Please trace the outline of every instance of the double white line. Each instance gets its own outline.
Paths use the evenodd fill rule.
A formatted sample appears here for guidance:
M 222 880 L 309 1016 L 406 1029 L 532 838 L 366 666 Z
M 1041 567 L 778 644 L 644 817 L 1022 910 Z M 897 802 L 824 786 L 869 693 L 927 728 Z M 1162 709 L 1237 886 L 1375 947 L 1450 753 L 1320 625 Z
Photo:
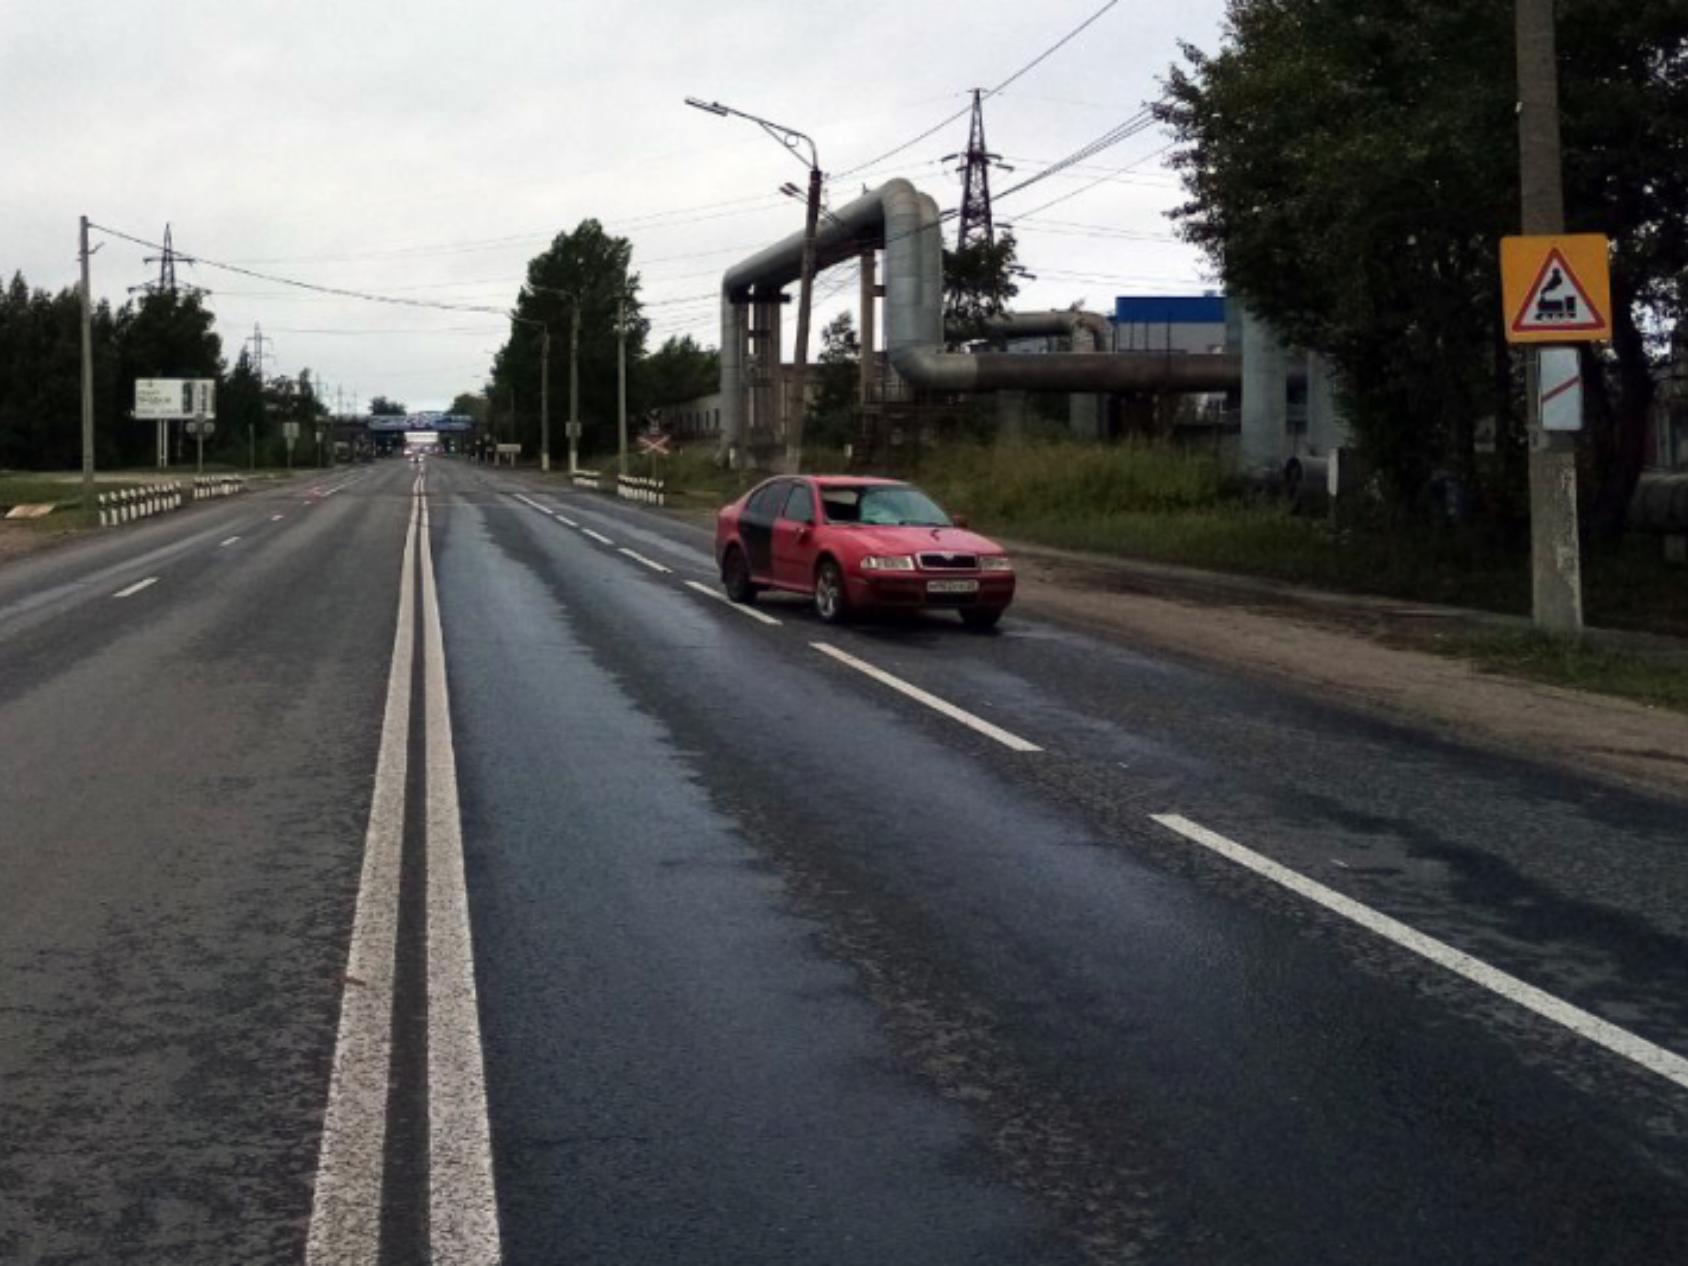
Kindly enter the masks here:
M 429 1134 L 429 1223 L 432 1261 L 464 1266 L 493 1266 L 501 1256 L 462 850 L 459 804 L 442 636 L 423 485 L 418 479 L 404 551 L 397 623 L 364 856 L 305 1256 L 309 1266 L 361 1266 L 378 1262 L 393 1025 L 393 995 L 416 646 L 417 573 L 420 560 L 426 785 L 425 803 Z

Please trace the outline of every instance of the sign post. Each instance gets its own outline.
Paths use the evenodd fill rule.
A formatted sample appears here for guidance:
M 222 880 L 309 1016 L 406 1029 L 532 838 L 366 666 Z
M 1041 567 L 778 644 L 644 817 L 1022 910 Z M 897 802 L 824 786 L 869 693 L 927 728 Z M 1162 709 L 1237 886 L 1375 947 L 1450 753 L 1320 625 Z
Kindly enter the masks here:
M 168 467 L 169 423 L 178 420 L 188 421 L 190 434 L 200 435 L 199 469 L 203 468 L 203 433 L 195 430 L 192 422 L 215 418 L 215 379 L 137 379 L 135 383 L 133 416 L 138 420 L 153 420 L 157 424 L 158 468 L 163 469 Z
M 294 447 L 299 435 L 300 425 L 297 421 L 288 421 L 282 423 L 282 428 L 286 453 L 286 460 L 287 470 L 292 471 Z
M 1582 628 L 1580 549 L 1576 511 L 1574 436 L 1584 425 L 1579 343 L 1611 340 L 1609 241 L 1600 234 L 1540 233 L 1503 238 L 1501 245 L 1503 316 L 1508 342 L 1525 347 L 1527 403 L 1530 415 L 1532 543 L 1536 625 L 1552 633 L 1577 634 Z

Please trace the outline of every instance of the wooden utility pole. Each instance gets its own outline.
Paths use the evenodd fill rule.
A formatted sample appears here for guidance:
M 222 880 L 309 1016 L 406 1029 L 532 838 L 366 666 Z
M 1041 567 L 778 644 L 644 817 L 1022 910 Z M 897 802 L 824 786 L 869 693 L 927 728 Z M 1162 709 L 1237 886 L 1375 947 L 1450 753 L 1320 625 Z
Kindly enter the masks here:
M 1574 433 L 1546 432 L 1541 425 L 1539 394 L 1540 348 L 1532 346 L 1525 350 L 1531 523 L 1533 618 L 1538 629 L 1571 637 L 1580 634 L 1583 625 Z M 1522 232 L 1527 235 L 1559 234 L 1564 231 L 1554 0 L 1515 0 Z

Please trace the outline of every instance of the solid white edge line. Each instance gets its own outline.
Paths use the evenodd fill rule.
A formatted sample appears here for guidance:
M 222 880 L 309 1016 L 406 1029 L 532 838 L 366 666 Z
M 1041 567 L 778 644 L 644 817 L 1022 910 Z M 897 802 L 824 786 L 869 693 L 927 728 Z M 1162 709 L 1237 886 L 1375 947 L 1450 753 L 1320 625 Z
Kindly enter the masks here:
M 1256 873 L 1406 949 L 1678 1085 L 1688 1090 L 1688 1059 L 1617 1026 L 1298 873 L 1178 814 L 1150 815 L 1152 820 L 1190 841 Z
M 1042 752 L 1042 748 L 1003 729 L 865 661 L 859 659 L 826 642 L 811 643 L 812 648 L 918 702 L 1017 752 L 1028 753 Z
M 689 580 L 685 582 L 687 587 L 703 595 L 724 603 L 730 608 L 761 623 L 772 626 L 780 625 L 781 621 L 745 604 L 733 602 L 726 594 L 699 582 Z
M 224 540 L 219 544 L 219 548 L 227 547 L 237 542 L 242 538 L 238 535 L 234 535 Z
M 599 542 L 604 545 L 614 547 L 614 543 L 612 539 L 589 528 L 581 528 L 583 534 Z
M 336 1043 L 321 1138 L 305 1256 L 306 1266 L 351 1266 L 378 1261 L 393 1018 L 393 982 L 409 744 L 415 620 L 415 555 L 419 516 L 414 500 L 403 556 L 396 627 L 362 867 L 355 908 Z
M 138 593 L 157 583 L 159 578 L 155 576 L 146 578 L 112 594 L 113 599 L 126 598 Z
M 666 566 L 625 547 L 620 547 L 619 552 L 647 567 L 662 574 L 672 574 L 672 570 Z
M 493 1266 L 502 1259 L 464 862 L 459 799 L 441 620 L 429 538 L 429 513 L 424 502 L 421 525 L 423 644 L 425 684 L 427 793 L 426 797 L 429 1167 L 431 1261 L 458 1266 Z

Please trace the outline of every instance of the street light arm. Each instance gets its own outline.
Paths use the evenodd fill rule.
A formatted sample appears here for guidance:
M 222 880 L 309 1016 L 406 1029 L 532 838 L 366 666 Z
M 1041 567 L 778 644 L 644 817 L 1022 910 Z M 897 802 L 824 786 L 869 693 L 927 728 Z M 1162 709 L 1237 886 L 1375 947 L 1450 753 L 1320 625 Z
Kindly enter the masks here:
M 716 102 L 706 103 L 688 96 L 686 103 L 694 107 L 722 117 L 733 116 L 754 123 L 801 162 L 803 158 L 797 152 L 800 144 L 806 146 L 809 152 L 808 166 L 811 170 L 818 169 L 818 151 L 812 138 L 796 129 Z

